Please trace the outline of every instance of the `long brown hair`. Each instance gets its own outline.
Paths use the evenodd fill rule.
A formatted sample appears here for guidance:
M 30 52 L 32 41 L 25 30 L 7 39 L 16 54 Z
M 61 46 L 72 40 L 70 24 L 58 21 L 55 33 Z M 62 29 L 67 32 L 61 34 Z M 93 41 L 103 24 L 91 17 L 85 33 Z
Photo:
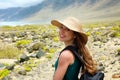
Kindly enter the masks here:
M 83 60 L 85 64 L 83 69 L 82 72 L 84 73 L 86 71 L 92 74 L 94 74 L 96 71 L 96 66 L 92 58 L 92 56 L 91 56 L 89 51 L 85 45 L 86 45 L 84 42 L 84 41 L 81 35 L 79 34 L 81 33 L 75 32 L 76 39 L 75 37 L 74 42 L 74 44 L 77 46 L 78 50 L 78 54 L 83 57 Z

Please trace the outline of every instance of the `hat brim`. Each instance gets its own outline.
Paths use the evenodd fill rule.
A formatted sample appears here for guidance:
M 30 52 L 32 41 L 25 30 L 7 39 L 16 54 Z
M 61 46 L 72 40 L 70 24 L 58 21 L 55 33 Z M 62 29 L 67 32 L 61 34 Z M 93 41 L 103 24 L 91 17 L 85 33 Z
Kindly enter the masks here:
M 56 20 L 52 20 L 51 23 L 53 25 L 57 27 L 59 27 L 63 26 L 63 23 L 60 21 Z
M 80 33 L 80 35 L 83 39 L 82 42 L 83 40 L 85 44 L 86 44 L 88 40 L 88 36 L 84 33 L 76 30 L 72 28 L 68 25 L 63 22 L 57 20 L 53 20 L 52 19 L 51 24 L 57 27 L 60 27 L 64 25 L 65 26 L 69 29 L 76 32 Z

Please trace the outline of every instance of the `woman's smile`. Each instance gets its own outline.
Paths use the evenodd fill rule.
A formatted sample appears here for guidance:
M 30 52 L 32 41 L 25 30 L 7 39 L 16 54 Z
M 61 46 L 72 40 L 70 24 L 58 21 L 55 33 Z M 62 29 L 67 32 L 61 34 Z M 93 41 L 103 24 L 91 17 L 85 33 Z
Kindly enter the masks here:
M 61 37 L 59 38 L 64 38 L 66 36 L 63 34 L 58 35 Z

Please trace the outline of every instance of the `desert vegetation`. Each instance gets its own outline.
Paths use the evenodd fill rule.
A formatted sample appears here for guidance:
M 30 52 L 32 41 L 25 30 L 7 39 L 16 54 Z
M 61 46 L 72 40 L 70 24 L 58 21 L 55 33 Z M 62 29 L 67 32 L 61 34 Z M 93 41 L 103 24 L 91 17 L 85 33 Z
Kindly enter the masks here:
M 62 48 L 63 44 L 58 40 L 58 34 L 56 31 L 56 27 L 55 27 L 51 25 L 33 25 L 13 26 L 9 26 L 5 25 L 7 26 L 1 26 L 0 29 L 0 45 L 1 43 L 0 50 L 0 68 L 3 70 L 0 70 L 0 78 L 6 78 L 12 80 L 20 80 L 22 79 L 26 80 L 30 78 L 34 79 L 33 78 L 33 77 L 29 75 L 35 74 L 33 75 L 37 74 L 35 78 L 37 80 L 41 79 L 42 80 L 46 80 L 50 79 L 51 80 L 54 70 L 52 66 L 54 66 L 53 63 L 56 57 L 56 55 L 63 47 Z M 120 22 L 118 21 L 114 22 L 104 23 L 95 23 L 83 24 L 84 30 L 89 37 L 88 47 L 89 46 L 92 52 L 91 56 L 92 55 L 96 61 L 98 65 L 98 69 L 102 71 L 106 74 L 106 80 L 109 80 L 107 77 L 111 77 L 109 78 L 112 80 L 112 74 L 113 76 L 115 71 L 118 74 L 120 74 L 120 64 L 119 66 L 120 60 L 119 58 L 120 54 Z M 15 60 L 12 64 L 8 64 L 10 60 L 8 59 L 15 59 Z M 48 73 L 45 74 L 50 76 L 46 77 L 44 77 L 45 73 L 44 70 L 46 71 L 47 69 Z M 112 69 L 114 68 L 110 67 L 114 65 L 116 65 L 116 69 Z M 2 59 L 7 60 L 9 61 L 1 61 Z M 19 79 L 16 77 L 19 75 Z M 21 76 L 24 75 L 28 77 Z M 111 70 L 111 72 L 108 71 Z M 111 75 L 111 76 L 109 75 L 110 73 Z

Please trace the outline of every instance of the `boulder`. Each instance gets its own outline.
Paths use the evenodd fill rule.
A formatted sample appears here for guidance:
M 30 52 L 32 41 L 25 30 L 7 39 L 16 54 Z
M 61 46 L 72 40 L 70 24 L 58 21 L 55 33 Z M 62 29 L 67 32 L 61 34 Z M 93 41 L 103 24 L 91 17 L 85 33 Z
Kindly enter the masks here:
M 45 54 L 41 49 L 36 53 L 36 58 L 39 58 Z
M 26 61 L 30 60 L 29 59 L 29 57 L 25 54 L 23 54 L 20 58 L 20 63 Z

